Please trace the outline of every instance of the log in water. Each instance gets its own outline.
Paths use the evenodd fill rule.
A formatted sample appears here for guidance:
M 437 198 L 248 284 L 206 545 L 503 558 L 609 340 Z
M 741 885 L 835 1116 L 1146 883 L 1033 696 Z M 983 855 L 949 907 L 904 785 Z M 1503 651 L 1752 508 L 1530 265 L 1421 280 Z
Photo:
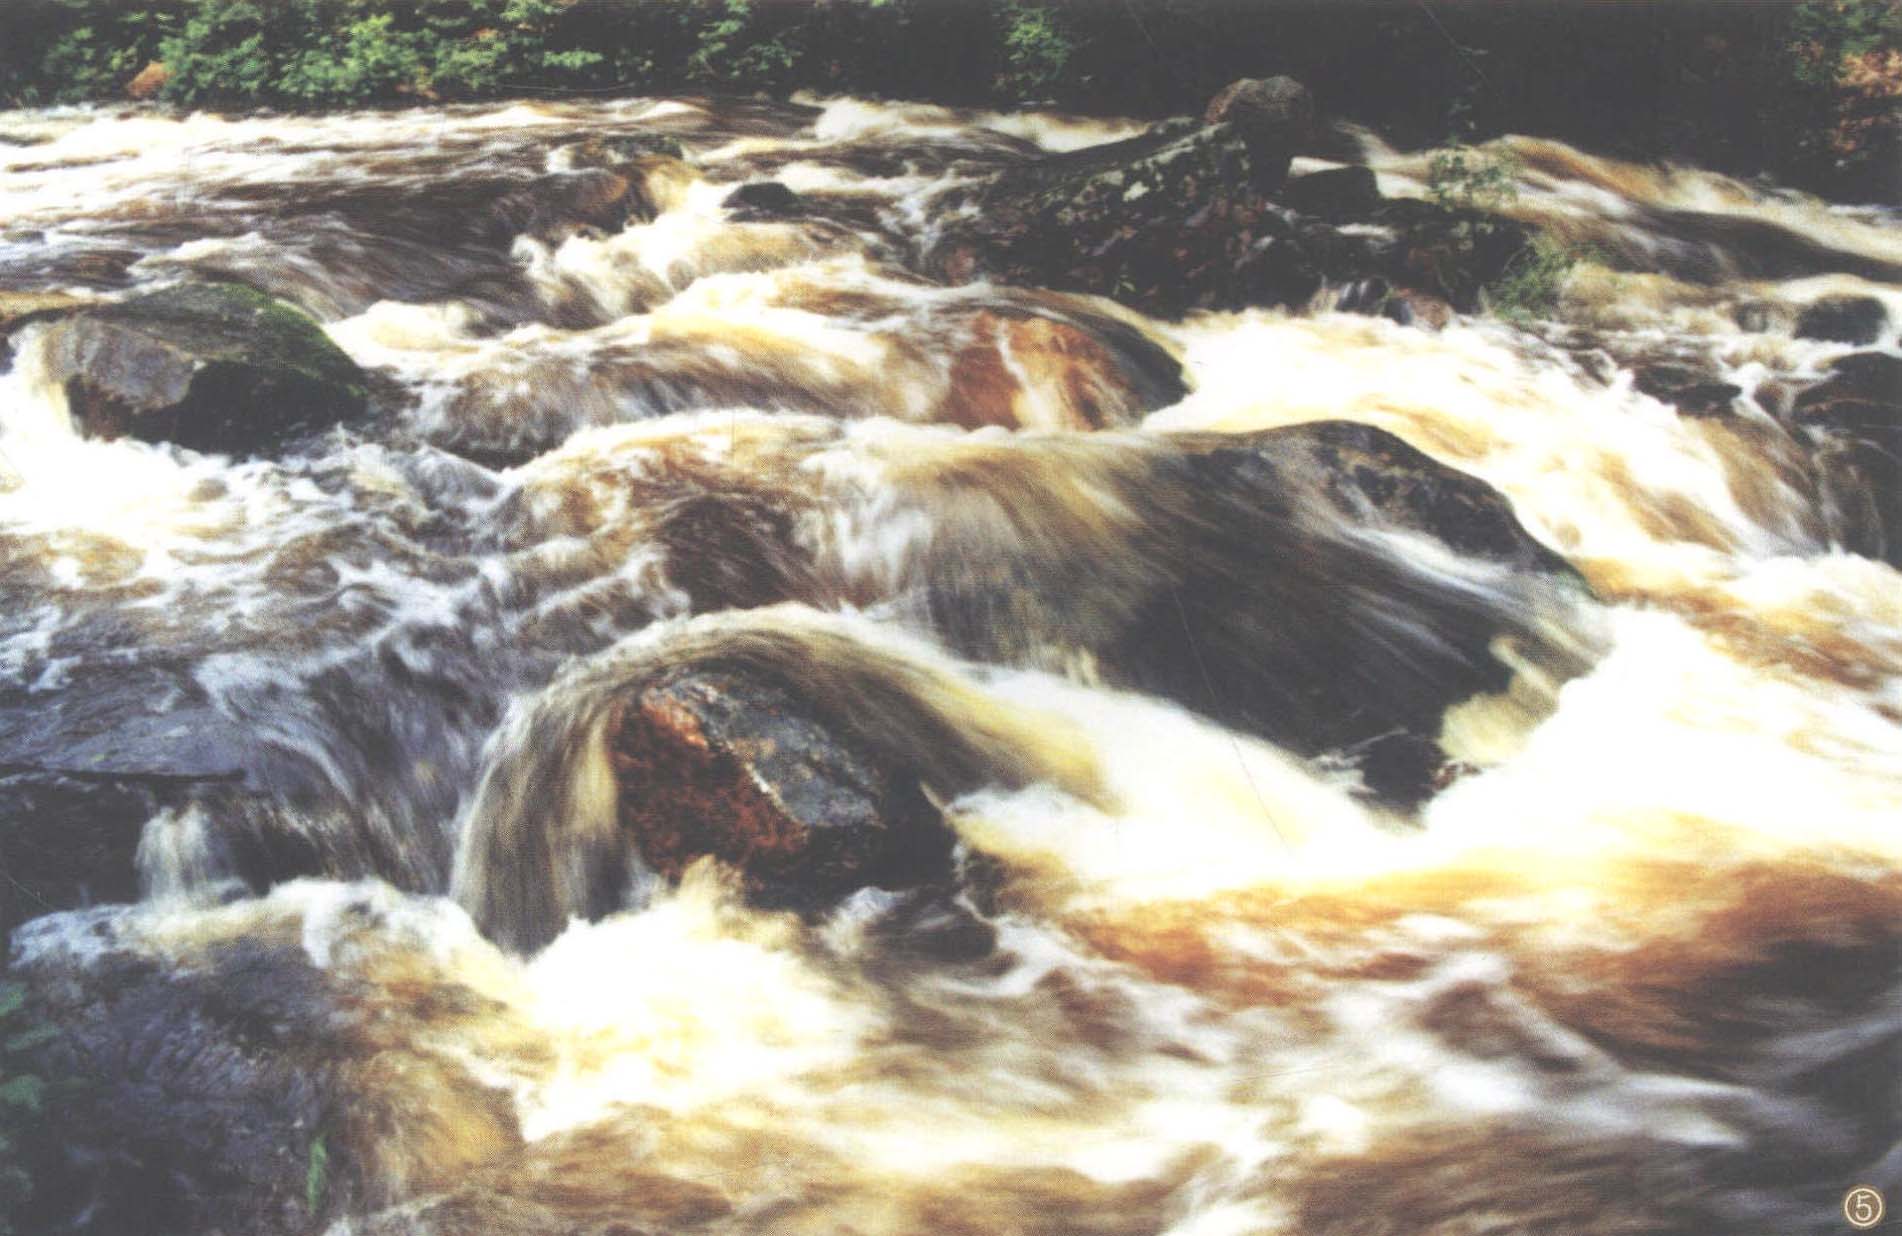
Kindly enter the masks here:
M 79 1083 L 48 1115 L 33 1231 L 520 1235 L 555 1233 L 1033 1234 L 1834 1232 L 1850 1186 L 1902 1189 L 1902 516 L 1895 502 L 1902 221 L 1693 170 L 1623 165 L 1546 141 L 1508 139 L 1521 183 L 1503 215 L 1589 249 L 1546 319 L 1466 317 L 1415 287 L 1368 317 L 1369 284 L 1319 268 L 1300 304 L 1159 318 L 1107 298 L 985 281 L 981 253 L 945 254 L 998 171 L 1139 134 L 1138 124 L 871 104 L 677 99 L 260 118 L 48 110 L 0 116 L 0 925 L 52 1039 L 36 1067 Z M 356 368 L 321 362 L 369 405 L 301 403 L 286 438 L 283 374 L 147 323 L 135 295 L 177 283 L 237 283 L 308 313 Z M 218 399 L 226 447 L 134 434 L 97 408 L 108 345 L 118 410 Z M 1296 214 L 1276 225 L 1312 254 L 1389 246 L 1401 211 L 1326 228 Z M 1430 163 L 1347 133 L 1387 203 L 1425 197 Z

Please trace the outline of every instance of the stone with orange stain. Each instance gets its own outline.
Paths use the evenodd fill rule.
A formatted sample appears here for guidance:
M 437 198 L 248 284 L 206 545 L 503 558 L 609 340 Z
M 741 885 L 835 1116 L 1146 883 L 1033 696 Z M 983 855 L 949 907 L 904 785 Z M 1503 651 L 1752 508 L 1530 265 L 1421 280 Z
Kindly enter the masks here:
M 1135 423 L 1150 407 L 1113 349 L 1088 330 L 1068 322 L 1044 317 L 1008 315 L 986 308 L 971 318 L 967 343 L 953 359 L 950 386 L 943 403 L 945 421 L 969 428 L 998 425 L 1016 428 L 1094 430 Z
M 678 879 L 695 860 L 710 856 L 736 869 L 748 894 L 761 905 L 816 906 L 866 886 L 896 888 L 928 883 L 949 873 L 950 836 L 908 769 L 885 766 L 845 737 L 819 712 L 774 681 L 717 670 L 693 670 L 663 678 L 623 701 L 612 732 L 612 759 L 618 787 L 620 820 L 648 865 L 667 879 Z

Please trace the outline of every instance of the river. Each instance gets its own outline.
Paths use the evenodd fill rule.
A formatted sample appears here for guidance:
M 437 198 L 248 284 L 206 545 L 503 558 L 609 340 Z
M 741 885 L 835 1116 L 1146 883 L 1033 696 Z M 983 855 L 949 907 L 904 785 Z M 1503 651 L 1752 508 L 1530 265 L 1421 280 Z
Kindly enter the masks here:
M 0 114 L 0 287 L 99 294 L 182 279 L 237 278 L 304 307 L 378 382 L 373 414 L 260 460 L 79 436 L 25 329 L 0 386 L 0 731 L 51 737 L 33 759 L 159 768 L 181 748 L 246 776 L 143 822 L 136 902 L 38 917 L 13 933 L 13 964 L 129 1021 L 183 1017 L 206 1044 L 181 1085 L 230 1086 L 228 1124 L 202 1129 L 202 1100 L 144 1093 L 126 1117 L 148 1169 L 72 1167 L 51 1203 L 59 1230 L 139 1231 L 168 1136 L 193 1157 L 289 1163 L 280 1195 L 257 1186 L 258 1230 L 382 1234 L 648 1233 L 1397 1234 L 1837 1232 L 1850 1186 L 1902 1189 L 1902 573 L 1844 545 L 1841 503 L 1818 482 L 1786 401 L 1853 347 L 1792 334 L 1801 307 L 1826 294 L 1875 296 L 1890 320 L 1871 351 L 1900 357 L 1902 220 L 1685 168 L 1637 167 L 1522 138 L 1514 215 L 1596 248 L 1550 322 L 1461 317 L 1437 331 L 1312 305 L 1156 319 L 1104 299 L 920 278 L 946 192 L 1029 157 L 1130 136 L 1138 124 L 863 102 L 560 101 L 286 118 L 54 110 Z M 820 908 L 767 904 L 708 859 L 663 874 L 624 840 L 607 733 L 627 684 L 680 663 L 761 666 L 917 770 L 961 873 L 950 890 L 858 889 Z M 1223 450 L 1319 420 L 1371 425 L 1503 494 L 1532 546 L 1511 562 L 1340 513 L 1299 469 L 1257 488 Z M 687 162 L 649 161 L 642 217 L 608 229 L 491 210 L 496 195 L 586 165 L 577 142 L 673 136 Z M 1384 793 L 1360 728 L 1318 729 L 1344 697 L 1385 727 L 1428 715 L 1437 764 L 1425 793 Z M 1634 370 L 1659 360 L 1701 367 L 1739 388 L 1728 416 L 1691 417 L 1639 389 Z M 770 178 L 826 208 L 788 219 L 725 210 L 733 186 Z M 1426 194 L 1428 161 L 1362 138 L 1388 197 Z M 1259 696 L 1322 664 L 1324 701 Z M 1787 269 L 1778 252 L 1850 254 L 1859 270 Z M 202 1178 L 155 1221 L 192 1231 Z

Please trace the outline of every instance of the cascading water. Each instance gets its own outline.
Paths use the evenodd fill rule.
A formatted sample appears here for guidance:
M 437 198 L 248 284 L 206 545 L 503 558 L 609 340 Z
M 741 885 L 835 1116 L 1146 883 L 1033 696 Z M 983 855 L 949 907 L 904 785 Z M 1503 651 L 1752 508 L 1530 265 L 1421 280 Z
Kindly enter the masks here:
M 248 120 L 64 110 L 0 115 L 0 287 L 110 298 L 129 286 L 234 278 L 300 305 L 379 382 L 370 414 L 256 460 L 80 435 L 44 362 L 45 321 L 16 328 L 0 390 L 0 766 L 12 820 L 125 818 L 138 902 L 50 915 L 21 898 L 12 960 L 63 1022 L 82 1081 L 48 1230 L 194 1230 L 221 1187 L 253 1230 L 394 1233 L 1576 1233 L 1836 1232 L 1844 1189 L 1902 1185 L 1902 578 L 1877 556 L 1853 555 L 1787 401 L 1854 347 L 1792 336 L 1801 308 L 1827 293 L 1874 297 L 1902 322 L 1902 225 L 1686 169 L 1642 170 L 1519 138 L 1519 217 L 1597 247 L 1554 322 L 1459 319 L 1439 333 L 1313 306 L 1156 320 L 1095 297 L 922 280 L 944 193 L 1037 154 L 1127 137 L 1137 126 L 881 105 L 638 100 Z M 626 814 L 657 778 L 637 740 L 748 682 L 852 750 L 819 770 L 907 768 L 906 805 L 949 829 L 942 879 L 869 884 L 823 906 L 767 897 L 727 864 L 644 853 Z M 663 136 L 685 155 L 635 157 L 630 217 L 603 225 L 575 197 L 590 143 Z M 1695 361 L 1737 388 L 1727 417 L 1694 418 L 1643 392 L 1633 374 L 1652 360 Z M 725 205 L 733 186 L 771 177 L 815 206 L 787 218 Z M 1363 140 L 1388 195 L 1425 193 L 1426 163 Z M 1864 352 L 1901 354 L 1893 324 Z

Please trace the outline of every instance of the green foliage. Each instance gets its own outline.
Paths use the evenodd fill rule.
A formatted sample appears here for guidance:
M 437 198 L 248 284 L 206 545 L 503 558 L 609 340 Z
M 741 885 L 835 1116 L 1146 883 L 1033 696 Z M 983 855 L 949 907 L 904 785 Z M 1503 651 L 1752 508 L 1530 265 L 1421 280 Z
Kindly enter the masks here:
M 328 1171 L 329 1157 L 326 1134 L 320 1132 L 311 1142 L 308 1152 L 306 1180 L 306 1210 L 314 1215 L 320 1212 L 328 1187 Z
M 44 1106 L 47 1088 L 45 1080 L 25 1070 L 22 1057 L 52 1038 L 52 1029 L 34 1023 L 26 1006 L 26 989 L 16 984 L 0 983 L 0 1236 L 15 1236 L 17 1219 L 32 1190 L 33 1180 L 23 1161 L 23 1151 Z
M 1003 70 L 998 84 L 1008 93 L 1020 98 L 1035 98 L 1044 95 L 1064 80 L 1077 49 L 1076 42 L 1064 18 L 1053 6 L 1028 0 L 1004 0 L 997 8 L 1002 27 Z
M 797 53 L 785 36 L 768 28 L 763 13 L 749 0 L 723 0 L 710 8 L 699 6 L 694 16 L 699 22 L 695 49 L 689 60 L 691 76 L 696 80 L 716 84 L 771 86 L 783 80 L 799 59 Z
M 1902 44 L 1902 6 L 1891 0 L 1811 0 L 1795 7 L 1790 17 L 1788 50 L 1795 78 L 1808 85 L 1826 87 L 1835 84 L 1843 59 L 1896 48 Z
M 1542 234 L 1534 238 L 1507 266 L 1500 276 L 1483 291 L 1483 301 L 1489 310 L 1505 320 L 1521 323 L 1554 316 L 1566 282 L 1575 266 L 1589 255 Z
M 39 66 L 40 85 L 33 86 L 30 101 L 81 102 L 116 92 L 123 84 L 159 54 L 160 43 L 173 24 L 176 16 L 162 7 L 131 10 L 113 0 L 72 0 L 64 12 L 71 23 L 48 42 Z
M 1428 162 L 1428 195 L 1436 205 L 1449 210 L 1494 211 L 1517 200 L 1517 180 L 1522 169 L 1518 159 L 1508 150 L 1456 145 L 1434 153 Z
M 1481 243 L 1498 234 L 1502 225 L 1490 216 L 1514 203 L 1518 196 L 1517 183 L 1523 167 L 1517 157 L 1506 149 L 1457 145 L 1434 152 L 1428 163 L 1428 197 L 1442 209 L 1459 214 L 1450 231 L 1456 251 L 1451 257 L 1459 263 L 1471 259 Z
M 312 104 L 348 103 L 390 95 L 421 84 L 424 60 L 414 34 L 394 29 L 394 17 L 381 13 L 352 23 L 317 47 L 292 55 L 274 80 L 276 90 L 289 98 Z

